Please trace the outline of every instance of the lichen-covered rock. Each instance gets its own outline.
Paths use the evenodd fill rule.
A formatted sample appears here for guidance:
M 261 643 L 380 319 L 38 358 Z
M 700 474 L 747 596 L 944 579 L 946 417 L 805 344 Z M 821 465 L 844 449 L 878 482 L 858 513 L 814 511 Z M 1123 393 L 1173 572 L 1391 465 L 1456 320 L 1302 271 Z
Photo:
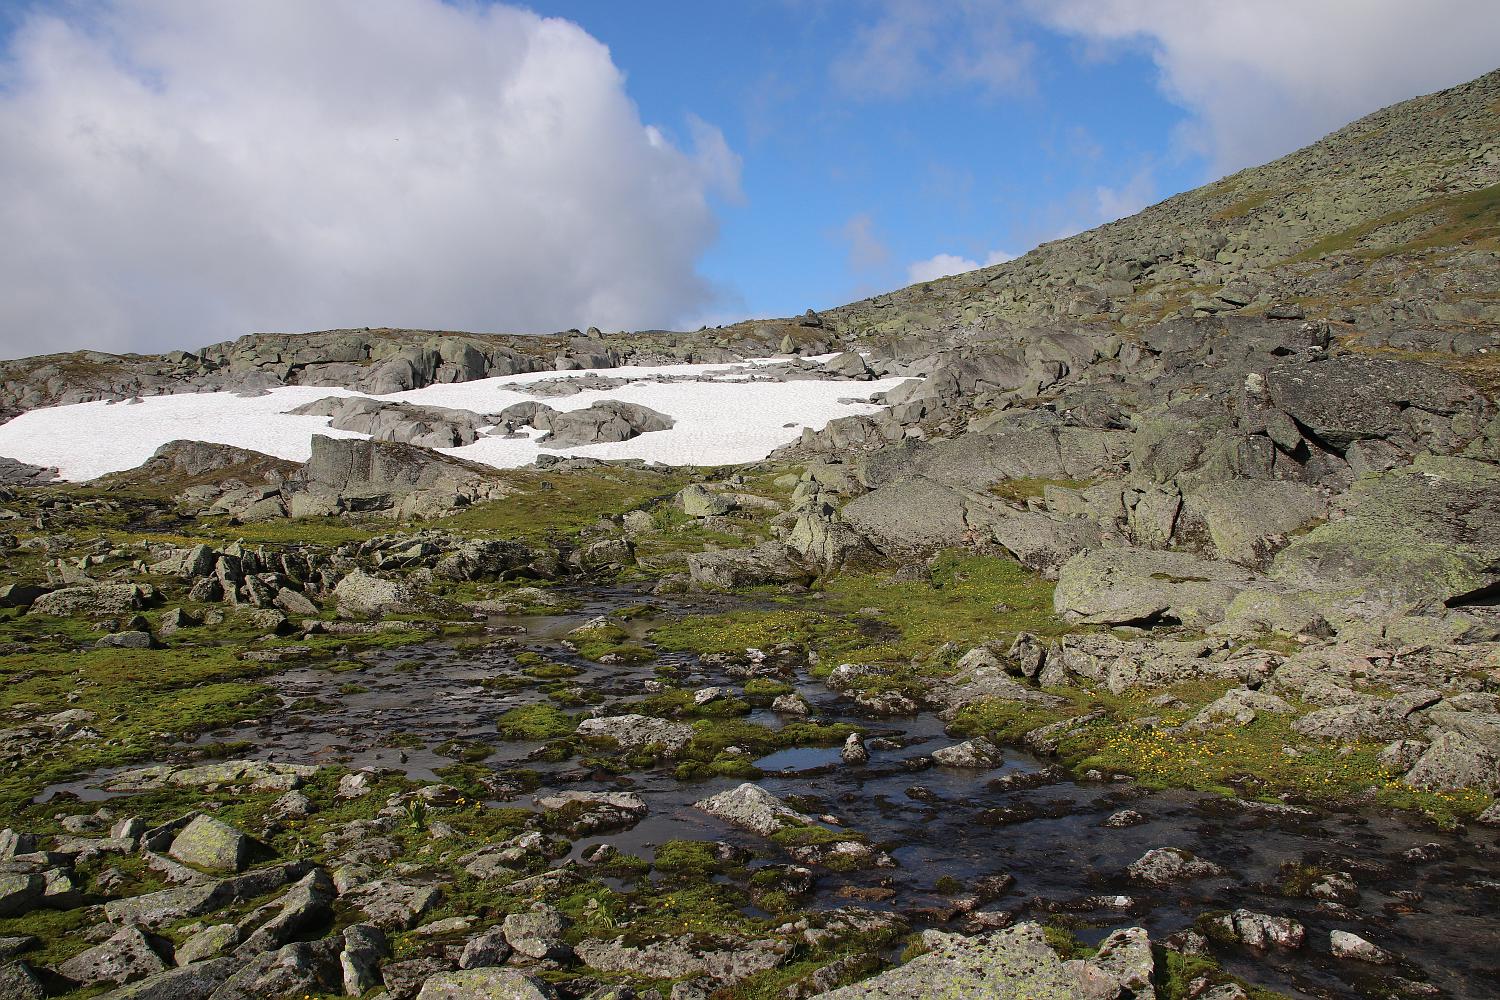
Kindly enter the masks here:
M 427 978 L 417 996 L 417 1000 L 556 1000 L 556 992 L 542 980 L 515 969 L 480 968 L 441 973 Z
M 999 766 L 1003 761 L 1003 752 L 985 737 L 978 737 L 961 743 L 935 750 L 931 755 L 934 761 L 944 766 L 959 768 L 991 768 Z
M 1216 864 L 1197 857 L 1188 851 L 1172 848 L 1158 848 L 1151 850 L 1127 867 L 1126 874 L 1132 879 L 1159 887 L 1183 880 L 1222 877 L 1228 873 Z
M 1444 791 L 1471 789 L 1485 792 L 1491 795 L 1500 795 L 1500 756 L 1475 740 L 1460 733 L 1451 731 L 1440 734 L 1406 774 L 1404 780 L 1415 787 Z
M 1188 626 L 1201 626 L 1221 621 L 1235 596 L 1258 582 L 1257 574 L 1231 563 L 1202 559 L 1188 553 L 1130 549 L 1100 549 L 1081 552 L 1062 565 L 1054 595 L 1054 610 L 1068 619 L 1089 624 L 1129 624 L 1171 619 Z
M 580 737 L 606 741 L 632 753 L 653 748 L 669 756 L 681 752 L 693 738 L 693 729 L 689 725 L 637 714 L 622 715 L 582 720 L 576 731 Z
M 239 872 L 247 868 L 257 847 L 256 843 L 244 833 L 210 816 L 198 815 L 173 840 L 167 852 L 174 858 L 187 864 L 214 871 Z
M 949 1000 L 1113 1000 L 1124 995 L 1143 999 L 1155 996 L 1151 981 L 1154 965 L 1146 932 L 1138 927 L 1112 933 L 1094 957 L 1086 961 L 1064 960 L 1048 945 L 1041 925 L 1024 923 L 993 933 L 970 938 L 933 931 L 922 934 L 922 941 L 930 950 L 902 966 L 865 981 L 817 995 L 816 1000 L 928 1000 L 939 997 Z
M 167 970 L 168 966 L 144 934 L 135 927 L 123 927 L 104 942 L 86 950 L 60 964 L 56 971 L 70 981 L 86 986 L 106 983 L 119 985 L 149 977 Z

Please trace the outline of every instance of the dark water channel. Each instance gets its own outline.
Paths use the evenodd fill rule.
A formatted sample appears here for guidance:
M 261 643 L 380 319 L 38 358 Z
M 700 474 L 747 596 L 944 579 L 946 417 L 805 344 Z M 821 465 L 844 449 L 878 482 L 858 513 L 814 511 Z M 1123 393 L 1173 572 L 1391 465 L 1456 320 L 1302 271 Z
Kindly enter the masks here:
M 763 786 L 779 796 L 802 796 L 888 850 L 899 867 L 819 876 L 814 906 L 851 905 L 851 887 L 892 889 L 889 900 L 856 904 L 901 910 L 919 926 L 960 927 L 945 919 L 953 896 L 937 887 L 944 876 L 966 886 L 977 878 L 1007 873 L 1017 880 L 1011 891 L 983 908 L 1037 920 L 1055 911 L 1073 914 L 1086 941 L 1115 928 L 1140 923 L 1158 938 L 1190 926 L 1203 911 L 1241 908 L 1298 918 L 1309 930 L 1303 949 L 1259 954 L 1234 946 L 1214 946 L 1220 963 L 1249 982 L 1291 994 L 1318 997 L 1393 996 L 1388 977 L 1420 975 L 1448 997 L 1500 997 L 1500 858 L 1495 831 L 1474 828 L 1452 835 L 1408 818 L 1375 813 L 1287 814 L 1209 795 L 1146 790 L 1127 783 L 1059 781 L 1028 788 L 995 787 L 994 779 L 1041 772 L 1049 763 L 1012 747 L 1003 766 L 989 772 L 924 766 L 919 757 L 952 741 L 934 716 L 872 719 L 804 674 L 791 680 L 822 720 L 856 722 L 891 740 L 862 767 L 841 766 L 837 747 L 783 750 L 762 760 Z M 563 647 L 565 632 L 600 614 L 648 600 L 669 613 L 682 609 L 623 589 L 576 594 L 583 607 L 563 615 L 492 620 L 497 629 L 525 628 L 513 640 L 475 649 L 439 643 L 365 656 L 366 668 L 343 673 L 315 667 L 288 669 L 272 680 L 290 709 L 281 716 L 210 735 L 209 739 L 252 743 L 255 755 L 275 760 L 399 768 L 417 780 L 452 762 L 434 749 L 452 738 L 490 743 L 496 752 L 485 762 L 499 771 L 520 765 L 544 774 L 544 788 L 634 790 L 650 804 L 651 814 L 633 829 L 577 841 L 573 856 L 602 841 L 649 859 L 653 845 L 672 838 L 726 840 L 767 852 L 768 843 L 691 808 L 691 802 L 739 783 L 739 778 L 678 782 L 668 770 L 614 777 L 582 771 L 576 760 L 550 764 L 529 759 L 539 744 L 499 742 L 494 719 L 510 708 L 546 700 L 536 687 L 498 691 L 480 682 L 521 672 L 514 657 L 526 649 L 585 670 L 570 681 L 604 698 L 598 709 L 646 694 L 656 666 L 603 666 L 581 660 Z M 1155 847 L 1183 848 L 1225 867 L 1233 876 L 1153 889 L 1125 878 L 1125 866 Z M 1362 892 L 1343 914 L 1281 893 L 1281 867 L 1290 861 L 1353 874 Z M 1349 929 L 1404 957 L 1409 964 L 1392 970 L 1329 957 L 1329 930 Z M 666 655 L 687 687 L 741 684 L 691 655 Z M 1143 813 L 1146 823 L 1123 829 L 1106 828 L 1102 821 L 1124 807 Z M 750 720 L 776 727 L 785 720 L 759 709 Z

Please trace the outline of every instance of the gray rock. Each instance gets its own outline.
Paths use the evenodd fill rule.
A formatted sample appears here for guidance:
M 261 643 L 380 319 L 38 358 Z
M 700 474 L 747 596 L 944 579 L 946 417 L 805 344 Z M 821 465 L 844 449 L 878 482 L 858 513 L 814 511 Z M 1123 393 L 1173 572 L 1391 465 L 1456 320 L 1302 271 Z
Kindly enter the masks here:
M 1237 909 L 1231 913 L 1214 918 L 1211 922 L 1222 934 L 1248 947 L 1262 949 L 1273 947 L 1288 949 L 1300 948 L 1305 940 L 1305 928 L 1293 918 L 1273 916 L 1244 909 Z
M 850 733 L 841 750 L 841 760 L 847 765 L 862 765 L 868 763 L 870 755 L 858 733 Z
M 102 1000 L 207 1000 L 240 965 L 238 959 L 222 958 L 192 964 L 185 967 L 170 969 L 104 994 Z
M 720 493 L 711 492 L 701 484 L 693 483 L 683 488 L 673 499 L 673 504 L 689 517 L 698 518 L 721 516 L 729 513 L 735 509 L 735 503 Z
M 1451 731 L 1440 734 L 1407 773 L 1404 780 L 1415 787 L 1441 791 L 1473 789 L 1492 795 L 1500 795 L 1500 756 L 1475 740 L 1460 733 Z
M 1228 874 L 1220 866 L 1199 858 L 1187 851 L 1171 848 L 1159 848 L 1151 850 L 1127 867 L 1126 874 L 1131 878 L 1150 885 L 1162 887 L 1181 880 L 1222 877 Z
M 390 954 L 387 938 L 380 929 L 366 924 L 356 924 L 345 928 L 342 936 L 344 946 L 339 956 L 345 994 L 351 996 L 362 996 L 382 984 L 379 968 L 380 962 Z
M 40 596 L 33 601 L 30 610 L 30 614 L 64 617 L 83 615 L 94 617 L 131 614 L 146 607 L 147 591 L 135 584 L 107 584 L 65 587 Z
M 1334 957 L 1382 965 L 1396 962 L 1395 956 L 1357 934 L 1336 929 L 1330 932 L 1330 950 Z
M 440 973 L 426 979 L 416 1000 L 556 1000 L 557 995 L 550 985 L 541 980 L 515 969 L 481 968 Z
M 1178 536 L 1191 540 L 1197 535 L 1205 544 L 1204 549 L 1220 559 L 1258 568 L 1269 564 L 1271 557 L 1288 543 L 1291 534 L 1326 516 L 1327 502 L 1317 488 L 1299 483 L 1276 481 L 1230 481 L 1202 487 L 1184 497 L 1182 522 L 1177 529 Z
M 647 716 L 629 714 L 625 715 L 582 720 L 576 731 L 581 738 L 606 740 L 629 752 L 653 749 L 668 755 L 679 753 L 691 742 L 694 732 L 691 726 Z
M 41 904 L 46 887 L 46 880 L 39 874 L 16 872 L 0 872 L 0 917 L 10 917 L 25 914 Z
M 803 583 L 810 581 L 815 574 L 793 560 L 789 555 L 786 546 L 776 543 L 768 543 L 749 549 L 690 553 L 687 560 L 689 572 L 693 581 L 701 585 L 725 589 L 766 584 Z
M 193 934 L 175 949 L 174 960 L 178 966 L 184 966 L 218 957 L 230 951 L 239 943 L 240 937 L 238 928 L 234 924 L 227 923 L 209 926 Z
M 333 593 L 340 616 L 348 618 L 380 618 L 394 612 L 409 611 L 425 604 L 425 595 L 403 582 L 381 579 L 356 568 L 335 585 Z
M 570 923 L 564 915 L 552 907 L 539 904 L 528 911 L 508 914 L 503 923 L 503 931 L 506 941 L 515 952 L 533 959 L 559 959 L 567 956 L 569 949 L 562 939 L 562 935 Z
M 564 412 L 550 411 L 535 418 L 535 426 L 548 432 L 538 441 L 544 447 L 557 449 L 626 441 L 645 433 L 668 430 L 676 423 L 671 417 L 641 405 L 613 400 L 594 402 L 587 408 Z
M 748 782 L 695 803 L 694 807 L 723 821 L 767 837 L 787 827 L 815 825 L 813 818 L 791 808 L 771 793 L 757 785 Z
M 141 931 L 133 927 L 123 927 L 105 942 L 86 950 L 60 964 L 56 971 L 68 980 L 86 986 L 106 983 L 119 985 L 147 978 L 167 970 L 168 966 Z
M 1172 619 L 1188 626 L 1209 624 L 1222 620 L 1231 602 L 1241 592 L 1257 582 L 1256 574 L 1228 562 L 1204 560 L 1183 552 L 1163 552 L 1134 549 L 1101 549 L 1081 552 L 1062 566 L 1054 596 L 1054 610 L 1070 620 L 1093 624 L 1127 624 Z
M 959 768 L 994 768 L 1003 763 L 1003 752 L 986 738 L 978 737 L 958 744 L 941 748 L 932 752 L 931 756 L 938 763 L 944 766 Z
M 512 949 L 506 940 L 503 926 L 494 926 L 467 941 L 463 949 L 459 962 L 460 968 L 465 969 L 496 967 L 503 965 L 510 956 Z
M 258 846 L 249 836 L 214 818 L 206 815 L 198 815 L 173 840 L 167 852 L 174 858 L 187 864 L 214 871 L 240 872 L 245 870 Z
M 817 1000 L 924 1000 L 936 997 L 954 1000 L 1111 1000 L 1119 996 L 1154 997 L 1150 981 L 1152 966 L 1149 942 L 1143 929 L 1133 928 L 1112 933 L 1095 957 L 1087 961 L 1063 961 L 1048 944 L 1040 924 L 1024 923 L 993 933 L 970 938 L 934 931 L 924 932 L 921 940 L 930 950 L 902 966 L 862 982 L 817 995 Z
M 45 1000 L 47 993 L 27 964 L 23 962 L 9 962 L 0 965 L 0 998 L 7 1000 Z

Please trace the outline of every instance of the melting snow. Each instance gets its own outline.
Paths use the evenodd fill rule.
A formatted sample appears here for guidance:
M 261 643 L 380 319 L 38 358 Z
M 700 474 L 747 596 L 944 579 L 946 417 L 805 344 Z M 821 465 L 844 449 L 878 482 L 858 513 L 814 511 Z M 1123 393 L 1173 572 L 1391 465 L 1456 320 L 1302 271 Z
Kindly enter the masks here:
M 782 359 L 757 359 L 743 364 L 638 366 L 566 372 L 549 371 L 433 386 L 374 398 L 495 413 L 518 401 L 537 399 L 558 410 L 574 410 L 608 398 L 637 403 L 674 417 L 675 427 L 622 442 L 553 450 L 539 447 L 533 438 L 482 437 L 472 444 L 443 452 L 496 467 L 522 467 L 541 454 L 640 459 L 674 465 L 711 465 L 753 462 L 798 437 L 804 427 L 820 429 L 836 417 L 874 412 L 880 408 L 867 402 L 839 402 L 844 399 L 862 400 L 902 383 L 901 378 L 867 382 L 805 380 L 752 382 L 748 367 Z M 190 439 L 239 446 L 295 461 L 308 459 L 314 434 L 357 439 L 366 435 L 330 429 L 327 417 L 289 415 L 286 411 L 323 397 L 368 395 L 336 387 L 288 386 L 247 398 L 224 392 L 147 396 L 138 401 L 85 403 L 34 410 L 0 426 L 0 455 L 35 465 L 58 468 L 64 479 L 79 481 L 140 466 L 161 445 L 171 440 Z M 631 380 L 624 386 L 563 396 L 535 396 L 522 391 L 530 382 L 589 375 Z M 689 377 L 692 381 L 651 381 L 660 376 Z

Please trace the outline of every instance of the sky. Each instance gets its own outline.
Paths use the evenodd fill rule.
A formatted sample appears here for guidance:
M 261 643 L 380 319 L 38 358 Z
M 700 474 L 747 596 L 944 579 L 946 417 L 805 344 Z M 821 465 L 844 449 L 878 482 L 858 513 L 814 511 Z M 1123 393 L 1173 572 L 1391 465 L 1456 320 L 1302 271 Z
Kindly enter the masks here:
M 606 329 L 684 328 L 830 307 L 878 292 L 1007 259 L 1249 165 L 1273 159 L 1386 104 L 1461 82 L 1500 66 L 1500 4 L 1490 0 L 816 0 L 536 0 L 527 6 L 475 0 L 0 0 L 0 356 L 89 348 L 111 351 L 189 349 L 252 332 L 374 326 L 537 333 L 593 325 Z

